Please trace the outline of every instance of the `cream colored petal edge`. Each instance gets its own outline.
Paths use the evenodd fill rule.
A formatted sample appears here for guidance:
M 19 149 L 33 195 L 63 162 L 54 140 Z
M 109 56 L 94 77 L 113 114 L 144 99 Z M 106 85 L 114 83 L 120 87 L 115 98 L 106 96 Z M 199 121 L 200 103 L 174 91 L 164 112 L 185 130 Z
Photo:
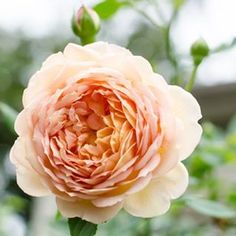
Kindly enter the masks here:
M 139 191 L 147 186 L 150 181 L 152 177 L 152 176 L 150 173 L 148 176 L 142 177 L 136 181 L 130 189 L 126 192 L 120 195 L 116 195 L 112 197 L 103 197 L 93 200 L 92 202 L 95 206 L 100 207 L 105 207 L 112 206 L 118 203 L 119 202 L 123 201 L 126 197 L 127 196 L 134 193 Z
M 14 128 L 17 134 L 20 136 L 27 135 L 25 134 L 29 133 L 30 127 L 29 118 L 27 116 L 27 109 L 23 109 L 17 116 L 15 121 Z
M 64 65 L 65 63 L 65 58 L 62 52 L 58 52 L 58 53 L 53 54 L 48 57 L 43 63 L 42 65 L 42 69 L 44 69 L 52 66 L 59 65 Z
M 80 62 L 81 61 L 86 61 L 95 60 L 97 56 L 96 53 L 92 50 L 87 49 L 84 47 L 73 43 L 69 43 L 65 48 L 63 52 L 64 55 L 67 59 Z
M 87 221 L 97 224 L 103 223 L 108 220 L 114 217 L 119 211 L 122 207 L 122 202 L 121 202 L 109 207 L 97 207 L 93 205 L 90 201 L 86 201 L 84 200 L 72 202 L 70 201 L 66 201 L 62 199 L 56 197 L 56 201 L 58 209 L 64 217 L 71 218 L 75 217 L 79 217 Z
M 101 57 L 113 54 L 121 54 L 132 55 L 132 54 L 129 50 L 125 48 L 114 44 L 101 41 L 100 42 L 96 42 L 91 44 L 87 44 L 84 48 L 92 50 L 101 56 Z
M 32 168 L 28 161 L 26 157 L 25 144 L 23 139 L 22 138 L 18 138 L 12 148 L 10 152 L 10 159 L 12 163 L 16 166 L 16 178 L 18 186 L 27 194 L 35 197 L 46 196 L 50 195 L 50 192 L 46 185 L 43 182 L 43 181 L 36 171 Z
M 177 142 L 176 144 L 179 151 L 180 160 L 183 160 L 190 156 L 193 151 L 199 142 L 202 134 L 202 127 L 197 123 L 202 116 L 200 107 L 196 99 L 192 95 L 192 94 L 177 86 L 169 86 L 171 97 L 172 95 L 174 113 L 177 117 L 177 120 L 179 124 L 179 130 L 177 134 Z
M 23 100 L 23 106 L 26 107 L 30 105 L 33 101 L 38 100 L 38 99 L 41 93 L 42 94 L 47 93 L 52 85 L 53 82 L 55 82 L 56 78 L 60 76 L 62 73 L 64 67 L 61 65 L 51 65 L 53 66 L 44 67 L 40 70 L 35 73 L 30 79 L 27 88 L 24 90 L 23 95 L 22 102 Z
M 150 182 L 150 183 L 145 189 L 126 198 L 124 202 L 124 209 L 130 214 L 139 217 L 149 218 L 164 214 L 166 212 L 167 212 L 170 206 L 170 200 L 175 199 L 182 195 L 186 189 L 188 185 L 188 173 L 186 169 L 182 163 L 178 163 L 174 168 L 165 175 Z
M 117 53 L 112 53 L 114 54 L 109 54 L 105 56 L 98 59 L 97 62 L 99 65 L 99 67 L 108 68 L 112 69 L 116 71 L 121 74 L 128 81 L 137 83 L 142 83 L 147 84 L 152 82 L 151 79 L 154 74 L 149 63 L 140 57 L 138 57 L 125 53 L 121 54 Z
M 65 48 L 64 53 L 65 57 L 69 59 L 81 61 L 90 61 L 92 60 L 99 61 L 104 58 L 108 57 L 112 55 L 132 55 L 129 50 L 126 49 L 116 45 L 105 42 L 94 42 L 96 43 L 89 44 L 85 46 L 81 46 L 73 43 L 69 43 Z

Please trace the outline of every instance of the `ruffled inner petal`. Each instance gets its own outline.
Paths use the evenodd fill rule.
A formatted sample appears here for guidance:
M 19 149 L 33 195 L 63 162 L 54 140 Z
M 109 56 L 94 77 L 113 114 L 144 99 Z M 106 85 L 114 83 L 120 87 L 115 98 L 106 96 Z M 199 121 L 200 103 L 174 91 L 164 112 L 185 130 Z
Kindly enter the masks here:
M 82 78 L 74 79 L 65 87 L 56 91 L 54 95 L 41 102 L 40 114 L 34 113 L 34 120 L 33 141 L 38 154 L 38 161 L 50 179 L 51 190 L 58 195 L 76 197 L 84 199 L 109 198 L 122 195 L 127 192 L 136 191 L 136 183 L 142 183 L 141 179 L 145 177 L 146 183 L 151 180 L 152 173 L 163 160 L 159 150 L 165 140 L 163 133 L 160 112 L 161 106 L 154 98 L 152 89 L 140 83 L 136 84 L 137 88 L 133 90 L 133 84 L 122 77 L 117 78 L 118 74 L 104 75 L 99 69 L 99 73 L 90 72 Z

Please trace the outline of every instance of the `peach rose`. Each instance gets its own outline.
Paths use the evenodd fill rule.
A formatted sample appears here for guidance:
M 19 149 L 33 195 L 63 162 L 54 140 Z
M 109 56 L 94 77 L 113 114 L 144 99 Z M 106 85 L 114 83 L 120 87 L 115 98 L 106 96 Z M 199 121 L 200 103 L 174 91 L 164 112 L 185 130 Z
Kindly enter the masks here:
M 31 78 L 23 96 L 24 110 L 18 115 L 15 125 L 16 132 L 19 136 L 11 150 L 10 157 L 16 168 L 18 185 L 25 193 L 34 196 L 54 195 L 60 212 L 66 217 L 79 217 L 94 223 L 100 223 L 114 217 L 122 207 L 132 215 L 142 217 L 152 217 L 160 215 L 166 212 L 170 205 L 170 200 L 177 198 L 184 192 L 188 184 L 188 174 L 181 161 L 189 156 L 199 142 L 202 131 L 198 121 L 201 117 L 200 107 L 192 95 L 179 87 L 168 85 L 160 75 L 154 73 L 150 65 L 144 58 L 132 55 L 128 50 L 118 46 L 102 42 L 98 42 L 83 47 L 73 44 L 66 46 L 65 50 L 49 57 L 43 64 L 41 69 Z

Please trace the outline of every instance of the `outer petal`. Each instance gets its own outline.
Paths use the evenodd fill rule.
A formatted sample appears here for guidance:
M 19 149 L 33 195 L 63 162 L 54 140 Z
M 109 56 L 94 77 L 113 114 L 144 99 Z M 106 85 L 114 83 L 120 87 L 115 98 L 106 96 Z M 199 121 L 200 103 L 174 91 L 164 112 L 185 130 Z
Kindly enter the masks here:
M 22 138 L 18 138 L 15 142 L 15 143 L 11 150 L 10 155 L 10 159 L 12 163 L 16 165 L 16 171 L 17 183 L 22 190 L 26 193 L 32 196 L 43 196 L 50 195 L 50 192 L 48 188 L 43 183 L 41 178 L 38 174 L 31 166 L 27 160 L 26 155 L 24 139 Z
M 119 46 L 111 45 L 109 43 L 108 47 L 109 47 L 111 52 L 113 47 L 115 49 L 112 54 L 110 53 L 103 57 L 101 57 L 99 62 L 101 66 L 112 68 L 118 71 L 123 74 L 123 75 L 127 80 L 139 82 L 146 84 L 149 84 L 153 82 L 151 80 L 154 74 L 151 66 L 149 62 L 145 59 L 139 56 L 136 56 L 132 55 L 130 51 L 122 49 L 122 51 Z
M 48 57 L 43 63 L 42 65 L 42 69 L 43 69 L 56 65 L 63 65 L 65 64 L 65 60 L 64 56 L 62 52 L 58 52 L 58 53 L 53 54 Z
M 14 128 L 16 132 L 19 136 L 23 136 L 27 135 L 30 131 L 32 127 L 31 121 L 30 120 L 28 114 L 30 112 L 28 108 L 27 108 L 25 109 L 24 109 L 18 114 L 16 119 L 15 121 Z
M 134 80 L 141 81 L 146 84 L 151 83 L 151 79 L 154 74 L 152 68 L 150 64 L 147 60 L 142 57 L 138 56 L 134 56 L 130 51 L 126 49 L 116 45 L 103 42 L 97 42 L 95 43 L 89 44 L 83 47 L 72 43 L 68 44 L 65 49 L 64 53 L 66 57 L 72 60 L 83 61 L 96 61 L 98 67 L 102 66 L 112 68 L 122 73 L 127 79 L 132 81 Z M 119 59 L 122 57 L 122 60 Z
M 126 49 L 116 45 L 107 43 L 105 42 L 94 42 L 96 43 L 89 44 L 83 47 L 79 45 L 71 43 L 69 43 L 66 47 L 64 51 L 64 55 L 68 58 L 73 60 L 82 61 L 99 61 L 104 59 L 105 58 L 116 55 L 122 56 L 123 55 L 132 55 L 129 50 Z
M 94 51 L 79 45 L 71 43 L 69 43 L 65 48 L 63 54 L 64 52 L 65 57 L 70 60 L 73 61 L 81 62 L 88 61 L 96 60 L 97 56 L 95 51 L 94 53 Z
M 46 94 L 53 94 L 58 89 L 63 88 L 67 84 L 70 79 L 79 73 L 83 72 L 83 71 L 95 66 L 95 62 L 86 60 L 83 56 L 83 54 L 76 53 L 76 48 L 76 44 L 73 48 L 70 43 L 65 49 L 66 55 L 61 53 L 54 54 L 46 59 L 41 68 L 41 69 L 32 76 L 29 81 L 28 87 L 24 90 L 23 99 L 23 104 L 26 108 L 33 100 L 38 99 L 41 94 L 45 97 Z M 82 58 L 79 60 L 73 57 L 73 54 L 77 54 L 75 55 Z M 77 46 L 83 49 L 80 50 L 87 52 L 83 47 L 77 45 Z M 70 58 L 65 57 L 67 54 L 72 54 Z
M 137 180 L 130 189 L 126 192 L 120 195 L 116 195 L 112 197 L 103 197 L 93 200 L 92 201 L 93 204 L 98 207 L 105 207 L 112 206 L 118 203 L 119 202 L 123 201 L 124 198 L 126 198 L 126 196 L 137 192 L 146 187 L 150 181 L 152 176 L 150 174 Z
M 102 223 L 110 219 L 116 215 L 122 207 L 122 203 L 118 203 L 112 206 L 108 207 L 98 207 L 94 206 L 91 202 L 83 200 L 79 201 L 72 202 L 63 200 L 59 198 L 56 199 L 56 200 L 59 211 L 61 212 L 64 217 L 70 218 L 75 217 L 79 217 L 83 219 L 93 223 L 98 224 Z
M 132 55 L 130 51 L 127 49 L 114 44 L 112 44 L 105 42 L 99 41 L 101 42 L 97 42 L 90 44 L 86 45 L 84 48 L 92 50 L 100 57 L 108 56 L 116 54 L 131 55 Z
M 173 109 L 175 114 L 178 118 L 178 123 L 180 130 L 178 131 L 177 146 L 179 150 L 180 159 L 182 160 L 188 157 L 193 151 L 199 142 L 201 137 L 202 131 L 202 127 L 198 124 L 198 120 L 202 118 L 200 107 L 197 101 L 191 94 L 187 92 L 183 89 L 177 86 L 170 86 L 170 92 L 173 99 Z
M 179 164 L 164 176 L 156 179 L 151 182 L 145 189 L 137 193 L 130 196 L 125 200 L 124 205 L 125 210 L 132 215 L 140 217 L 152 217 L 160 215 L 165 213 L 169 209 L 170 205 L 170 199 L 174 199 L 179 197 L 185 191 L 188 184 L 188 174 L 183 164 L 179 162 Z

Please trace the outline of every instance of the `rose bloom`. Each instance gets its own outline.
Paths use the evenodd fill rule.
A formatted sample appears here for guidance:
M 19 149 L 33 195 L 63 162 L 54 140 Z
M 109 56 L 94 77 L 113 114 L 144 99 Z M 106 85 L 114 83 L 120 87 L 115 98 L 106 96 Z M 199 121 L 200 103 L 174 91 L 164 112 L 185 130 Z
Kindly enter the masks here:
M 16 167 L 18 185 L 26 193 L 33 196 L 44 196 L 51 195 L 55 196 L 58 208 L 62 215 L 69 218 L 78 217 L 94 223 L 101 223 L 115 216 L 121 208 L 132 215 L 140 217 L 152 217 L 160 215 L 166 212 L 170 206 L 170 200 L 178 198 L 185 191 L 188 184 L 188 174 L 181 161 L 188 157 L 199 142 L 202 131 L 198 121 L 201 117 L 200 107 L 192 95 L 179 87 L 168 85 L 160 75 L 154 73 L 149 63 L 142 57 L 132 55 L 130 51 L 118 46 L 101 42 L 97 42 L 83 47 L 75 44 L 68 44 L 63 53 L 52 54 L 43 64 L 41 69 L 31 78 L 23 96 L 23 111 L 19 114 L 15 123 L 15 130 L 19 136 L 11 150 L 10 158 Z

